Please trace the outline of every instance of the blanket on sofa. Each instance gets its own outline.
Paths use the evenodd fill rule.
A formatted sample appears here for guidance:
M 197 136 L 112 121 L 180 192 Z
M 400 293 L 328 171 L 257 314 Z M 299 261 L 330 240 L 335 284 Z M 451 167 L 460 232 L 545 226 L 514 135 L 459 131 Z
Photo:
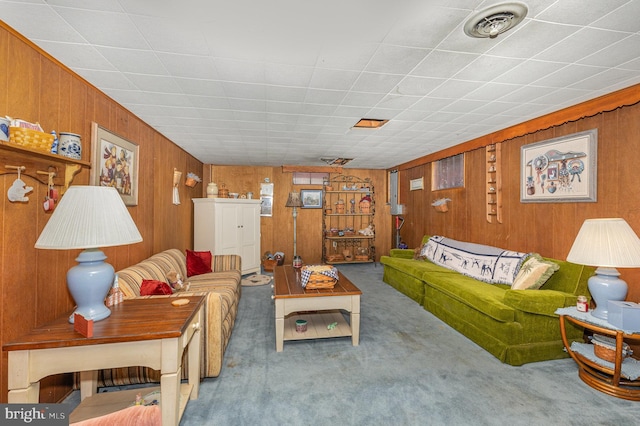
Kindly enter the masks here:
M 458 272 L 480 281 L 492 284 L 513 284 L 522 264 L 531 254 L 505 250 L 490 246 L 459 241 L 439 236 L 431 236 L 422 249 L 420 255 L 434 263 Z

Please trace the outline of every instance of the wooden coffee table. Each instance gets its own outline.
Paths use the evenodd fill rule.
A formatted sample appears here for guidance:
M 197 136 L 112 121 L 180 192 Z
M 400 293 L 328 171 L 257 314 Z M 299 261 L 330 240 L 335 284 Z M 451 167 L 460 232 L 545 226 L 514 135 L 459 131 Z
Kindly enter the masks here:
M 290 265 L 284 265 L 275 267 L 274 274 L 275 282 L 274 286 L 275 312 L 276 346 L 277 352 L 282 352 L 284 340 L 300 340 L 351 336 L 353 346 L 358 346 L 359 342 L 360 314 L 360 297 L 362 292 L 340 272 L 338 281 L 333 289 L 305 290 L 301 284 L 300 269 L 295 269 Z M 296 319 L 306 319 L 307 323 L 307 332 L 297 332 L 295 324 Z M 340 310 L 350 312 L 350 320 L 348 324 Z M 338 323 L 333 327 L 327 327 L 333 323 Z
M 111 307 L 112 313 L 108 318 L 94 323 L 92 338 L 86 338 L 74 330 L 74 325 L 69 323 L 67 314 L 52 322 L 36 328 L 27 334 L 3 346 L 3 350 L 8 351 L 8 403 L 37 403 L 39 399 L 39 381 L 46 376 L 68 372 L 81 372 L 81 404 L 71 415 L 71 422 L 106 414 L 112 407 L 125 408 L 135 399 L 134 391 L 114 392 L 125 397 L 123 402 L 113 401 L 113 392 L 91 395 L 96 392 L 97 370 L 101 369 L 143 365 L 161 371 L 161 409 L 163 425 L 177 425 L 188 400 L 197 398 L 199 389 L 201 326 L 203 322 L 203 296 L 184 297 L 190 303 L 180 306 L 174 306 L 170 303 L 177 298 L 155 297 L 130 299 Z M 188 348 L 188 384 L 181 384 L 182 353 Z M 106 404 L 99 403 L 101 399 L 110 399 Z M 154 389 L 145 388 L 142 393 L 147 393 Z

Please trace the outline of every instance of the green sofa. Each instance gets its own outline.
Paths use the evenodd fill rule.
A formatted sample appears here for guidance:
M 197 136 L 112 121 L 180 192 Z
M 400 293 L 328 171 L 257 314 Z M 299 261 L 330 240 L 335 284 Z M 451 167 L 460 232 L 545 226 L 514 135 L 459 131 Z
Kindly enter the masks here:
M 558 316 L 554 314 L 557 308 L 576 305 L 578 295 L 588 295 L 587 281 L 596 269 L 555 259 L 548 259 L 561 266 L 539 290 L 512 290 L 509 285 L 487 284 L 426 260 L 414 260 L 414 251 L 409 249 L 392 249 L 389 256 L 382 256 L 380 260 L 384 267 L 383 281 L 422 305 L 426 309 L 505 363 L 515 365 L 567 357 L 561 338 Z M 569 339 L 580 339 L 583 334 L 582 328 L 572 327 L 567 330 Z M 423 240 L 423 244 L 429 239 L 427 235 Z

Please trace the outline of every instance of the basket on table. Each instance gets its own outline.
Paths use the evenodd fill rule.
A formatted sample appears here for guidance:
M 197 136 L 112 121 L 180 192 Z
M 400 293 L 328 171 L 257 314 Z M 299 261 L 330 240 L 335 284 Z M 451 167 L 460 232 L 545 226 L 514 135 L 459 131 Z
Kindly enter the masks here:
M 21 127 L 14 127 L 10 127 L 9 142 L 23 147 L 45 152 L 50 152 L 54 141 L 54 136 L 51 134 L 39 131 Z
M 335 267 L 328 265 L 306 265 L 301 268 L 301 283 L 303 288 L 308 289 L 332 289 L 338 280 L 338 272 Z
M 594 354 L 599 358 L 609 362 L 614 363 L 616 354 L 616 342 L 614 338 L 609 337 L 597 334 L 594 334 L 592 338 L 592 342 L 594 346 Z M 622 359 L 632 355 L 633 352 L 628 344 L 623 342 L 622 353 Z

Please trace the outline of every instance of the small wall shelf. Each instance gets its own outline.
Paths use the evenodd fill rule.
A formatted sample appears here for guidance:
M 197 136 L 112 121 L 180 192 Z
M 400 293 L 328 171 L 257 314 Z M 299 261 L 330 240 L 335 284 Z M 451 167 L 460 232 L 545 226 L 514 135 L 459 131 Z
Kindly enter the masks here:
M 501 158 L 501 143 L 497 143 L 485 147 L 486 153 L 486 218 L 489 223 L 502 223 L 502 181 Z
M 62 195 L 71 184 L 76 174 L 84 167 L 91 168 L 90 162 L 80 160 L 76 160 L 59 155 L 31 149 L 10 143 L 3 143 L 0 143 L 0 163 L 5 164 L 12 164 L 18 166 L 23 166 L 27 169 L 22 174 L 33 178 L 44 184 L 48 184 L 48 176 L 36 173 L 39 171 L 56 171 L 56 175 L 53 179 L 55 185 L 63 187 L 60 192 Z M 6 169 L 0 164 L 0 174 L 15 173 L 15 171 Z

